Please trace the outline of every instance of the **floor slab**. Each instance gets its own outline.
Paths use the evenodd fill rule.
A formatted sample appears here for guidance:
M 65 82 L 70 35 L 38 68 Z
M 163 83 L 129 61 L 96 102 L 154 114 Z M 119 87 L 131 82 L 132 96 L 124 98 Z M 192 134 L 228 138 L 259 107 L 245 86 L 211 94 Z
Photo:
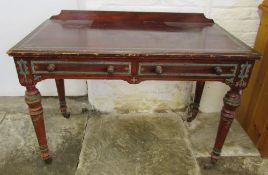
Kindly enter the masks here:
M 206 157 L 210 156 L 211 151 L 213 147 L 217 132 L 218 125 L 220 117 L 220 113 L 200 113 L 195 120 L 190 123 L 185 122 L 186 126 L 189 136 L 190 141 L 192 144 L 193 150 L 195 157 Z M 222 152 L 221 156 L 255 156 L 259 157 L 260 155 L 258 151 L 255 146 L 240 125 L 235 119 L 226 138 L 226 140 Z
M 203 175 L 264 175 L 268 175 L 268 160 L 261 158 L 258 151 L 250 139 L 237 121 L 235 120 L 232 125 L 229 132 L 227 137 L 222 151 L 222 155 L 220 159 L 216 165 L 211 169 L 207 170 L 203 168 L 205 164 L 209 161 L 210 157 L 210 153 L 214 144 L 215 139 L 218 125 L 220 117 L 220 113 L 200 113 L 195 120 L 191 123 L 185 122 L 189 139 L 192 147 L 193 154 L 197 160 L 200 167 L 200 174 Z
M 197 119 L 190 124 L 183 123 L 179 114 L 171 112 L 165 113 L 141 114 L 137 113 L 121 114 L 102 114 L 95 112 L 81 113 L 82 108 L 90 107 L 87 103 L 87 98 L 83 97 L 67 98 L 67 103 L 70 108 L 72 114 L 70 119 L 65 119 L 60 115 L 58 107 L 58 99 L 55 97 L 46 97 L 42 98 L 44 110 L 48 141 L 54 160 L 51 165 L 44 164 L 39 157 L 38 145 L 32 125 L 23 97 L 1 97 L 0 100 L 0 170 L 1 174 L 15 175 L 19 174 L 26 175 L 44 174 L 57 175 L 65 174 L 68 175 L 114 175 L 148 175 L 152 174 L 157 175 L 174 175 L 178 174 L 182 175 L 186 174 L 195 175 L 238 175 L 242 174 L 255 175 L 268 175 L 268 159 L 264 159 L 260 157 L 258 152 L 246 134 L 236 121 L 232 126 L 223 150 L 223 155 L 216 166 L 210 170 L 204 170 L 202 167 L 209 159 L 210 152 L 214 143 L 219 117 L 219 113 L 211 114 L 199 114 Z
M 266 159 L 262 159 L 261 157 L 249 156 L 223 156 L 218 162 L 218 164 L 211 169 L 207 170 L 203 168 L 200 168 L 201 172 L 201 175 L 268 175 L 268 160 Z M 201 167 L 206 163 L 208 159 L 203 157 L 199 158 L 197 158 L 198 162 Z
M 1 125 L 4 120 L 6 116 L 6 112 L 0 111 L 0 127 Z
M 5 114 L 5 117 L 0 126 L 0 139 L 1 137 L 0 148 L 1 152 L 0 157 L 0 174 L 17 175 L 17 174 L 24 175 L 33 175 L 37 174 L 42 175 L 59 175 L 63 174 L 67 175 L 71 175 L 75 174 L 76 169 L 78 162 L 84 133 L 84 129 L 88 118 L 88 114 L 72 114 L 70 119 L 67 119 L 61 116 L 59 112 L 52 112 L 48 110 L 45 110 L 45 120 L 48 142 L 53 159 L 53 164 L 47 165 L 40 159 L 37 141 L 30 117 L 26 114 L 22 112 L 16 112 L 16 108 L 13 107 L 14 111 L 10 111 Z M 53 104 L 53 99 L 48 101 Z M 45 109 L 48 105 L 44 105 Z M 17 110 L 20 111 L 21 107 Z
M 6 96 L 8 97 L 0 97 L 0 111 L 2 111 L 8 113 L 14 113 L 18 112 L 28 114 L 28 110 L 27 106 L 25 102 L 25 98 L 23 97 L 10 97 Z M 92 108 L 90 104 L 88 102 L 88 97 L 86 96 L 81 96 L 79 97 L 67 97 L 66 100 L 68 106 L 70 111 L 74 114 L 79 114 L 83 108 L 87 108 L 90 109 Z M 44 109 L 44 111 L 52 113 L 58 113 L 59 111 L 59 102 L 58 97 L 42 97 L 42 102 Z M 50 113 L 46 114 L 49 115 L 49 114 Z
M 191 151 L 186 135 L 181 118 L 174 113 L 167 113 L 163 114 L 126 114 L 100 115 L 92 117 L 89 119 L 84 140 L 79 163 L 76 175 L 141 175 L 195 175 L 199 173 L 199 169 L 196 161 L 193 157 Z

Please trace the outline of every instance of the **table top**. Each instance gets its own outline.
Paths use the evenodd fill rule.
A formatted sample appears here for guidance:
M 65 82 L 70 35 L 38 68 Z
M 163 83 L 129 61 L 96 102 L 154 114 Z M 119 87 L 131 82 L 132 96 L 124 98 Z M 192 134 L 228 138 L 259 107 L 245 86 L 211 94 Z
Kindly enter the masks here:
M 206 18 L 203 14 L 185 13 L 174 13 L 130 12 L 107 12 L 85 11 L 62 11 L 59 15 L 51 17 L 10 50 L 9 49 L 8 55 L 17 56 L 21 55 L 25 56 L 60 55 L 77 55 L 81 54 L 88 55 L 136 55 L 140 56 L 151 55 L 211 55 L 239 55 L 255 59 L 261 56 L 245 44 L 237 39 L 211 20 Z

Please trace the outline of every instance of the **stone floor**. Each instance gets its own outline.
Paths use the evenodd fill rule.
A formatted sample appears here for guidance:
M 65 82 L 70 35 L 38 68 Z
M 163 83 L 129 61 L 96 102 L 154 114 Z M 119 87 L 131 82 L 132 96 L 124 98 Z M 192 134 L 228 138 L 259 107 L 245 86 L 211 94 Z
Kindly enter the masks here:
M 32 125 L 27 113 L 27 109 L 22 97 L 0 97 L 0 175 L 15 175 L 19 174 L 24 175 L 62 175 L 178 175 L 228 175 L 268 175 L 268 159 L 262 159 L 252 143 L 236 121 L 233 124 L 227 139 L 222 154 L 223 156 L 215 167 L 209 170 L 205 170 L 201 167 L 209 160 L 209 153 L 213 145 L 219 116 L 219 114 L 199 114 L 198 118 L 190 124 L 183 122 L 184 115 L 172 112 L 149 114 L 132 113 L 128 114 L 105 114 L 91 111 L 87 112 L 81 112 L 83 108 L 88 107 L 87 98 L 83 97 L 75 98 L 68 98 L 67 102 L 70 108 L 72 114 L 70 119 L 66 119 L 61 116 L 58 111 L 58 102 L 56 98 L 43 98 L 43 102 L 46 126 L 48 141 L 53 158 L 52 164 L 48 165 L 43 163 L 38 156 L 38 149 L 37 143 Z

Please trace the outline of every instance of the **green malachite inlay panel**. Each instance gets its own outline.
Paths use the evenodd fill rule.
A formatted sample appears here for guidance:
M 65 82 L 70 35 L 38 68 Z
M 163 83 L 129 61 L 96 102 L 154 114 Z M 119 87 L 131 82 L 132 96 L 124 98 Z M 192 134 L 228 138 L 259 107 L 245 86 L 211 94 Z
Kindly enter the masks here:
M 172 64 L 168 63 L 141 63 L 140 62 L 139 67 L 138 75 L 145 75 L 160 76 L 156 73 L 141 73 L 142 66 L 176 66 L 187 67 L 194 66 L 192 67 L 207 66 L 212 66 L 217 67 L 215 66 L 224 67 L 233 67 L 232 73 L 230 74 L 225 74 L 217 75 L 214 73 L 207 74 L 205 73 L 166 73 L 162 73 L 161 76 L 195 76 L 200 77 L 204 76 L 213 77 L 224 77 L 229 76 L 227 77 L 232 77 L 236 75 L 237 65 L 238 64 L 216 64 L 192 63 L 176 63 Z M 231 82 L 231 79 L 230 80 Z
M 24 77 L 24 81 L 27 82 L 27 76 L 29 73 L 29 71 L 27 65 L 27 61 L 26 61 L 22 59 L 18 61 L 17 62 L 18 66 L 19 64 L 19 74 L 23 76 Z
M 240 79 L 240 81 L 244 81 L 245 79 L 249 77 L 249 72 L 252 65 L 250 63 L 249 65 L 247 61 L 245 64 L 241 64 L 241 68 L 240 73 L 238 76 Z
M 34 96 L 26 96 L 25 99 L 26 103 L 27 101 L 27 104 L 30 104 L 40 101 L 41 97 L 41 96 L 42 95 L 38 94 Z
M 232 85 L 234 82 L 234 77 L 230 78 L 229 78 L 224 81 L 229 85 Z
M 240 98 L 236 99 L 232 99 L 224 97 L 223 100 L 225 103 L 231 106 L 238 107 L 239 106 L 241 101 Z
M 214 148 L 213 151 L 214 154 L 218 156 L 221 154 L 221 150 L 220 150 L 216 148 Z
M 32 61 L 32 68 L 33 74 L 51 74 L 50 72 L 46 71 L 36 71 L 34 66 L 36 65 L 34 64 L 56 64 L 54 65 L 61 64 L 70 64 L 75 65 L 73 64 L 80 65 L 128 65 L 128 71 L 126 72 L 115 72 L 111 74 L 124 75 L 130 75 L 131 73 L 131 63 L 129 62 L 122 62 L 104 61 L 95 61 L 89 62 L 91 61 L 85 62 L 86 61 L 81 62 L 75 61 L 38 61 Z M 106 72 L 86 72 L 68 71 L 54 71 L 53 74 L 65 74 L 69 75 L 69 74 L 88 75 L 106 75 L 110 73 Z
M 235 86 L 238 87 L 246 87 L 247 83 L 247 79 L 249 78 L 249 73 L 252 66 L 252 64 L 249 64 L 247 61 L 245 64 L 241 64 L 240 67 L 240 72 L 238 76 L 239 80 L 236 82 Z

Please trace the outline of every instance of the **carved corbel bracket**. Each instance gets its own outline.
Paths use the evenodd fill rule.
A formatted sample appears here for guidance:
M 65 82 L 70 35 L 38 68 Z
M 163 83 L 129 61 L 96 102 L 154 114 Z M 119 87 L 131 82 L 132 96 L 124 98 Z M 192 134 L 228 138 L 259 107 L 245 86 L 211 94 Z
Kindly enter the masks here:
M 251 63 L 246 62 L 246 63 L 240 65 L 239 71 L 235 77 L 233 77 L 225 79 L 224 83 L 228 85 L 232 88 L 243 89 L 247 87 L 248 82 L 250 75 L 252 67 L 253 69 L 253 64 Z
M 41 76 L 35 75 L 32 74 L 30 61 L 23 59 L 15 59 L 16 68 L 18 73 L 19 79 L 20 84 L 24 86 L 34 85 L 38 82 L 41 81 Z

